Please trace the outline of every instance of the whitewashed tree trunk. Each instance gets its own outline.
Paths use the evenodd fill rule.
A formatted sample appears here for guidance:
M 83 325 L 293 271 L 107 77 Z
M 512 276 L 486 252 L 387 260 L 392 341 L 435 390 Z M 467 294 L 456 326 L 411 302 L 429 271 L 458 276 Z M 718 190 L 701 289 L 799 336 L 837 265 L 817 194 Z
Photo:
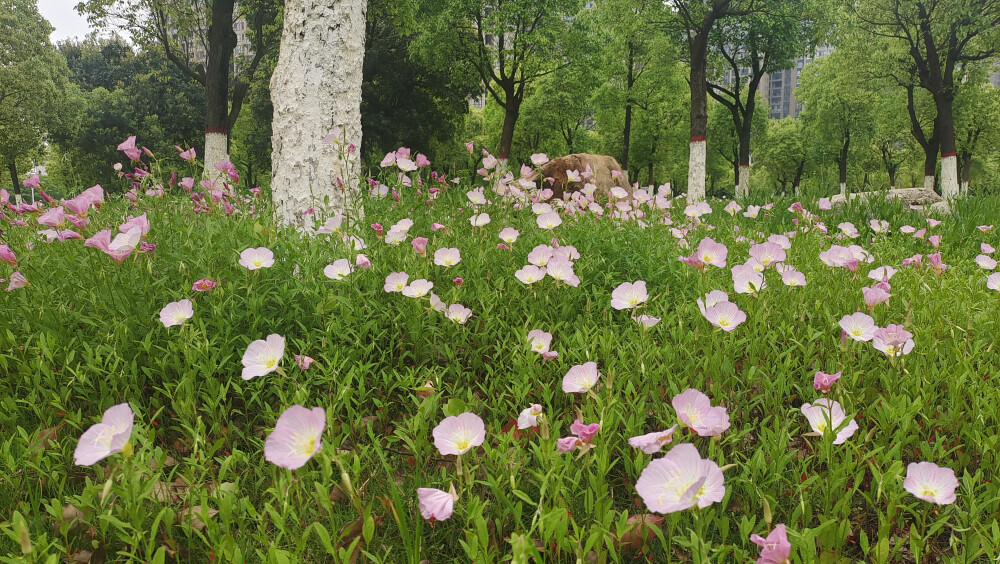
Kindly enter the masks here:
M 935 180 L 935 176 L 931 175 L 925 175 L 924 180 L 924 188 L 932 191 L 934 190 Z
M 840 183 L 840 193 L 842 196 L 846 196 L 847 190 L 847 184 L 845 183 Z
M 963 197 L 968 195 L 969 186 L 969 182 L 963 180 L 961 183 L 961 194 Z
M 360 170 L 359 149 L 348 151 L 348 145 L 361 146 L 360 108 L 367 0 L 287 0 L 284 13 L 284 23 L 278 61 L 270 83 L 273 106 L 272 194 L 278 219 L 284 223 L 305 227 L 311 217 L 302 212 L 314 207 L 319 218 L 342 210 L 349 219 L 360 216 Z M 338 141 L 324 143 L 323 139 L 336 129 L 341 133 Z
M 222 173 L 216 169 L 215 163 L 229 161 L 228 146 L 228 138 L 225 133 L 217 132 L 205 132 L 204 173 L 204 178 L 218 178 Z
M 750 192 L 749 187 L 750 166 L 741 164 L 739 168 L 739 183 L 736 190 L 736 196 L 740 198 L 748 197 Z
M 959 189 L 958 171 L 957 162 L 957 156 L 953 155 L 941 158 L 941 169 L 942 191 L 942 196 L 948 200 L 956 198 L 960 196 Z
M 687 196 L 688 200 L 693 202 L 705 200 L 706 192 L 706 172 L 707 142 L 704 140 L 690 141 L 689 174 Z

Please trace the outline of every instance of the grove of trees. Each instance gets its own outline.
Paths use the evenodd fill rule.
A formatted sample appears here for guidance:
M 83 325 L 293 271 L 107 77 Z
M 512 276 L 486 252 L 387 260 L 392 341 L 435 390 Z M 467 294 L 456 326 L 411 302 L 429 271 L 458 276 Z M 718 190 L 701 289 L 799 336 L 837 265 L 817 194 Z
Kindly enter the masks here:
M 361 136 L 356 152 L 362 172 L 375 170 L 384 155 L 404 145 L 428 156 L 437 167 L 469 164 L 465 141 L 515 164 L 540 151 L 553 156 L 579 151 L 613 155 L 641 187 L 668 184 L 691 197 L 749 195 L 761 191 L 825 195 L 878 188 L 928 186 L 949 197 L 994 189 L 1000 177 L 1000 94 L 990 83 L 1000 60 L 1000 0 L 675 0 L 667 3 L 648 0 L 354 0 L 366 19 L 360 102 Z M 272 166 L 272 82 L 286 10 L 285 0 L 85 0 L 77 7 L 96 27 L 98 33 L 53 45 L 48 38 L 52 28 L 38 13 L 36 0 L 0 0 L 0 158 L 16 194 L 33 165 L 47 165 L 46 185 L 57 191 L 100 183 L 112 191 L 123 188 L 112 165 L 121 159 L 114 146 L 132 134 L 160 160 L 180 164 L 174 146 L 193 147 L 209 166 L 217 160 L 231 160 L 249 184 L 270 186 Z M 792 76 L 798 110 L 779 120 L 769 99 L 769 76 Z M 253 49 L 235 54 L 237 20 Z

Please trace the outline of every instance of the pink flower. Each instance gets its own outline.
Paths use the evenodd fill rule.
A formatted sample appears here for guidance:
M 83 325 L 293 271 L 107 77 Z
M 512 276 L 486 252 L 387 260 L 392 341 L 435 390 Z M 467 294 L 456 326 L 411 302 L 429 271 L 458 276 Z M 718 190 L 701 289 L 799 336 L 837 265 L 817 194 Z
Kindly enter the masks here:
M 389 293 L 398 292 L 402 292 L 407 285 L 408 279 L 409 277 L 407 273 L 403 272 L 394 272 L 386 277 L 384 285 L 384 291 Z
M 426 237 L 415 237 L 411 242 L 414 251 L 421 256 L 426 256 L 426 251 L 428 240 Z
M 629 445 L 640 450 L 646 454 L 654 454 L 662 449 L 667 444 L 671 443 L 676 426 L 675 425 L 666 430 L 654 432 L 643 435 L 632 437 L 628 440 Z
M 929 227 L 932 228 L 936 227 L 942 223 L 941 221 L 936 219 L 930 218 L 926 218 L 926 221 Z
M 314 359 L 306 355 L 294 355 L 294 359 L 298 366 L 300 370 L 305 371 L 314 363 Z
M 344 279 L 353 272 L 353 268 L 349 259 L 336 259 L 332 264 L 326 266 L 323 271 L 325 276 L 328 278 L 339 281 Z
M 284 353 L 285 339 L 277 334 L 271 334 L 264 340 L 254 340 L 247 348 L 242 358 L 242 363 L 244 367 L 242 371 L 242 378 L 246 380 L 265 375 L 277 370 Z
M 869 310 L 870 311 L 874 309 L 877 305 L 886 301 L 891 297 L 890 293 L 879 287 L 863 287 L 862 290 L 865 303 Z
M 24 287 L 31 286 L 24 275 L 18 271 L 14 271 L 11 275 L 9 283 L 6 289 L 7 292 Z
M 447 417 L 438 424 L 432 432 L 435 446 L 442 455 L 460 455 L 482 444 L 485 439 L 486 433 L 484 422 L 479 416 L 469 412 L 465 412 L 456 416 Z
M 834 383 L 840 379 L 842 372 L 840 371 L 830 374 L 817 371 L 814 377 L 814 388 L 818 391 L 825 393 L 829 391 Z
M 786 259 L 786 254 L 783 248 L 778 244 L 770 242 L 757 244 L 752 246 L 749 251 L 750 256 L 756 259 L 765 267 L 769 266 L 775 263 L 781 262 Z
M 239 175 L 233 163 L 227 160 L 225 161 L 214 163 L 214 167 L 219 171 L 226 174 L 233 183 L 239 183 Z
M 985 254 L 991 254 L 997 251 L 996 250 L 992 245 L 991 245 L 985 242 L 982 242 L 980 248 L 981 248 L 981 252 Z
M 539 167 L 547 163 L 549 159 L 546 154 L 542 153 L 535 153 L 530 156 L 530 160 L 533 166 Z
M 575 273 L 573 267 L 573 263 L 562 257 L 554 257 L 548 263 L 546 270 L 547 275 L 558 281 L 563 282 L 570 286 L 575 287 L 580 284 L 580 279 Z
M 37 220 L 38 224 L 54 227 L 61 227 L 65 222 L 65 213 L 62 206 L 58 206 L 50 209 L 38 216 Z
M 434 521 L 443 521 L 448 519 L 453 513 L 453 509 L 454 503 L 457 499 L 457 495 L 451 492 L 446 492 L 438 489 L 430 488 L 417 488 L 418 504 L 421 515 L 424 519 Z
M 6 262 L 13 268 L 17 268 L 17 259 L 15 254 L 9 246 L 5 244 L 0 244 L 0 259 Z
M 554 249 L 547 245 L 538 245 L 527 255 L 527 260 L 530 264 L 541 267 L 546 266 L 548 262 L 552 257 L 554 253 Z
M 23 186 L 30 188 L 40 188 L 40 179 L 38 174 L 32 174 L 28 179 L 23 182 Z
M 854 314 L 844 316 L 839 323 L 844 332 L 850 337 L 855 340 L 864 342 L 871 341 L 879 328 L 875 324 L 873 318 L 866 314 L 859 312 Z
M 952 468 L 942 467 L 930 462 L 909 463 L 904 481 L 904 489 L 921 500 L 940 505 L 954 504 L 956 498 L 955 490 L 960 486 Z
M 641 280 L 633 283 L 626 282 L 619 285 L 612 293 L 611 305 L 615 310 L 632 309 L 648 300 L 648 296 L 646 286 L 646 282 Z
M 1000 272 L 996 272 L 987 277 L 987 288 L 990 289 L 1000 291 Z
M 188 299 L 172 302 L 163 307 L 160 312 L 160 319 L 164 327 L 169 327 L 179 325 L 193 316 L 193 303 Z
M 538 329 L 533 329 L 527 333 L 527 339 L 531 350 L 537 353 L 542 354 L 549 351 L 550 346 L 552 339 L 552 334 Z
M 715 266 L 721 268 L 725 268 L 728 254 L 728 248 L 723 244 L 717 242 L 709 237 L 705 237 L 700 241 L 695 255 L 700 262 L 709 265 Z
M 117 147 L 118 151 L 122 151 L 133 161 L 138 161 L 141 157 L 141 150 L 137 148 L 135 144 L 136 138 L 135 136 L 130 136 Z
M 735 292 L 743 294 L 755 294 L 767 286 L 763 273 L 754 270 L 751 266 L 745 265 L 738 265 L 732 268 L 732 276 Z
M 438 248 L 434 254 L 434 263 L 439 266 L 449 267 L 458 264 L 461 260 L 461 254 L 458 248 Z
M 693 388 L 689 388 L 672 399 L 672 405 L 677 413 L 682 425 L 690 428 L 700 436 L 715 436 L 720 434 L 730 427 L 730 421 L 725 407 L 711 406 L 708 396 Z
M 729 301 L 726 292 L 719 290 L 714 290 L 705 295 L 704 301 L 701 297 L 696 300 L 700 310 L 703 315 L 705 314 L 707 309 L 712 307 L 720 303 Z
M 252 271 L 262 268 L 268 268 L 274 265 L 274 256 L 272 251 L 264 246 L 257 248 L 249 248 L 243 251 L 240 256 L 239 264 Z
M 911 333 L 905 330 L 904 326 L 896 324 L 891 324 L 883 328 L 878 329 L 874 334 L 872 341 L 873 347 L 889 356 L 902 356 L 910 353 L 914 346 Z
M 878 281 L 891 279 L 898 271 L 891 266 L 886 265 L 871 270 L 867 273 L 869 278 Z
M 90 427 L 81 436 L 74 453 L 74 461 L 76 465 L 87 466 L 92 465 L 109 456 L 122 451 L 128 442 L 131 435 L 134 423 L 134 414 L 127 402 L 110 407 L 104 412 L 101 422 Z
M 919 254 L 916 254 L 902 261 L 902 267 L 905 268 L 911 266 L 916 269 L 921 267 L 923 255 Z
M 804 286 L 808 284 L 803 273 L 793 269 L 781 271 L 782 282 L 788 286 Z
M 557 440 L 557 452 L 561 454 L 567 453 L 573 451 L 580 443 L 579 437 L 574 436 L 567 436 Z
M 989 256 L 984 254 L 976 255 L 975 261 L 977 265 L 986 270 L 992 270 L 996 268 L 998 264 L 996 260 Z
M 119 250 L 114 250 L 110 249 L 111 239 L 111 231 L 107 229 L 98 232 L 86 240 L 84 245 L 101 250 L 110 256 L 115 260 L 120 263 L 133 252 L 133 248 L 126 248 Z M 135 231 L 138 239 L 138 230 Z
M 570 432 L 577 436 L 583 443 L 592 443 L 596 435 L 600 428 L 600 423 L 582 424 L 578 418 L 570 425 Z
M 195 291 L 207 291 L 213 289 L 218 283 L 206 278 L 204 278 L 194 282 L 192 289 Z
M 697 255 L 697 251 L 689 256 L 678 256 L 678 260 L 695 268 L 699 270 L 704 270 L 704 264 Z M 681 242 L 684 243 L 683 239 Z
M 425 155 L 417 153 L 415 160 L 416 167 L 425 167 L 431 164 L 428 158 Z
M 432 229 L 433 231 L 437 231 L 442 229 L 446 229 L 446 226 L 442 224 L 438 223 L 432 223 Z
M 414 298 L 421 298 L 428 294 L 435 284 L 425 279 L 417 279 L 410 283 L 401 291 L 404 296 Z
M 533 427 L 537 427 L 538 423 L 538 418 L 542 417 L 543 411 L 542 406 L 538 404 L 533 404 L 520 412 L 517 421 L 517 428 L 521 430 Z
M 635 485 L 637 492 L 649 510 L 658 513 L 668 514 L 687 509 L 695 505 L 706 507 L 717 501 L 721 501 L 725 493 L 724 479 L 720 468 L 713 461 L 703 460 L 694 445 L 687 443 L 675 446 L 663 457 L 652 461 L 642 472 Z
M 182 150 L 178 147 L 174 147 L 179 151 L 179 157 L 183 160 L 192 163 L 197 159 L 196 151 L 193 147 L 186 150 Z
M 761 547 L 761 552 L 756 564 L 788 564 L 790 561 L 791 545 L 787 538 L 786 527 L 784 524 L 778 524 L 771 532 L 766 539 L 755 534 L 751 535 L 750 540 L 754 543 Z
M 563 391 L 569 393 L 587 393 L 598 381 L 601 375 L 598 371 L 596 362 L 591 361 L 584 364 L 571 367 L 563 379 L 562 384 Z
M 473 149 L 474 147 L 473 142 L 465 142 L 465 146 L 469 153 L 471 154 L 473 153 Z
M 822 435 L 828 430 L 836 435 L 833 444 L 838 445 L 843 443 L 857 431 L 858 425 L 853 419 L 847 420 L 845 413 L 839 402 L 830 400 L 826 398 L 818 398 L 814 404 L 806 403 L 801 406 L 801 411 L 806 418 L 813 431 Z
M 641 326 L 646 329 L 651 328 L 656 325 L 661 321 L 661 318 L 656 317 L 643 314 L 638 316 L 632 316 L 632 319 Z
M 460 304 L 453 304 L 449 306 L 446 316 L 449 320 L 459 324 L 465 324 L 468 319 L 472 314 L 472 310 Z
M 524 284 L 529 285 L 541 280 L 545 277 L 547 272 L 545 268 L 540 268 L 533 265 L 528 265 L 515 272 L 515 277 Z
M 558 213 L 559 212 L 551 211 L 553 212 L 544 213 L 536 217 L 536 222 L 539 227 L 543 229 L 551 230 L 562 224 L 562 220 Z
M 488 213 L 482 213 L 474 215 L 469 218 L 470 224 L 474 227 L 481 227 L 486 225 L 490 223 L 491 219 Z
M 266 460 L 280 467 L 293 470 L 304 466 L 322 446 L 322 436 L 326 423 L 325 409 L 319 407 L 308 409 L 299 405 L 293 405 L 283 411 L 276 422 L 275 429 L 267 436 L 264 447 L 264 456 Z
M 503 241 L 507 243 L 513 244 L 517 239 L 520 233 L 515 229 L 508 227 L 500 231 L 499 238 Z
M 371 268 L 371 263 L 369 259 L 363 254 L 358 254 L 355 259 L 355 264 L 357 267 L 366 269 Z
M 732 302 L 724 301 L 706 309 L 703 313 L 704 317 L 713 325 L 727 332 L 732 331 L 746 320 L 746 314 L 742 311 Z
M 830 199 L 826 198 L 820 198 L 818 201 L 818 208 L 821 210 L 832 210 L 832 203 Z

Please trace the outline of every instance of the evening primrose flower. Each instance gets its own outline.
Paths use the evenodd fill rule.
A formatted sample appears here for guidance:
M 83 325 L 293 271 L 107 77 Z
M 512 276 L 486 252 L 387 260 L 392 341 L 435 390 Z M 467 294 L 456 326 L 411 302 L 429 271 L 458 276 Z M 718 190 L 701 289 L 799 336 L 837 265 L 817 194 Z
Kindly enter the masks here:
M 460 455 L 482 444 L 485 439 L 485 425 L 482 419 L 474 413 L 467 412 L 454 416 L 447 417 L 438 424 L 432 432 L 435 446 L 442 455 Z
M 539 404 L 533 404 L 519 413 L 517 421 L 517 429 L 521 430 L 538 426 L 538 419 L 543 415 L 543 407 Z
M 666 445 L 672 442 L 674 432 L 677 426 L 675 425 L 666 430 L 654 432 L 634 437 L 628 438 L 629 445 L 640 450 L 646 454 L 654 454 L 659 451 Z
M 529 285 L 541 280 L 547 275 L 547 270 L 534 265 L 527 265 L 515 272 L 515 277 L 524 284 Z
M 596 362 L 591 361 L 584 364 L 571 367 L 563 379 L 562 386 L 563 391 L 569 393 L 587 393 L 598 381 L 601 375 L 598 371 Z
M 908 464 L 906 476 L 904 480 L 904 489 L 921 500 L 940 505 L 954 504 L 956 498 L 955 490 L 960 486 L 952 468 L 942 467 L 930 462 L 916 462 Z
M 693 388 L 689 388 L 683 392 L 674 396 L 672 400 L 672 404 L 682 425 L 690 428 L 700 436 L 715 436 L 720 434 L 730 427 L 730 420 L 725 407 L 717 406 L 712 406 L 710 400 L 707 395 Z
M 264 458 L 278 466 L 293 470 L 304 466 L 322 446 L 321 438 L 326 424 L 325 410 L 320 407 L 308 409 L 299 405 L 294 405 L 284 410 L 279 417 L 273 430 L 267 437 L 264 447 Z
M 575 287 L 580 284 L 580 280 L 574 271 L 572 262 L 560 257 L 560 258 L 549 261 L 546 270 L 547 275 L 558 281 L 563 282 L 570 286 Z
M 241 377 L 245 380 L 249 380 L 255 377 L 263 376 L 277 370 L 284 353 L 285 339 L 277 334 L 271 334 L 264 340 L 255 340 L 247 348 L 242 358 L 243 369 Z
M 451 321 L 461 324 L 465 324 L 469 317 L 471 316 L 472 310 L 460 304 L 453 304 L 449 306 L 446 316 Z
M 326 266 L 323 271 L 326 277 L 336 281 L 344 280 L 353 270 L 350 259 L 338 259 L 331 264 Z
M 707 309 L 712 307 L 720 303 L 729 301 L 727 293 L 721 290 L 713 290 L 705 295 L 704 300 L 701 297 L 696 300 L 700 310 L 703 315 L 705 314 Z
M 444 521 L 451 517 L 453 513 L 454 502 L 458 499 L 453 487 L 450 491 L 444 491 L 433 488 L 417 488 L 418 502 L 418 506 L 422 517 L 427 520 L 432 521 Z
M 642 327 L 646 329 L 651 328 L 656 325 L 661 321 L 661 318 L 655 317 L 644 314 L 637 316 L 632 316 L 632 319 Z
M 786 260 L 786 254 L 783 248 L 778 244 L 770 242 L 755 244 L 750 248 L 749 252 L 750 256 L 754 258 L 758 261 L 765 267 Z
M 830 374 L 817 371 L 814 377 L 814 388 L 818 391 L 825 393 L 831 389 L 834 383 L 840 379 L 842 372 L 840 371 Z
M 516 241 L 520 234 L 517 230 L 513 228 L 507 227 L 500 231 L 499 238 L 506 243 L 512 244 Z
M 877 287 L 863 287 L 862 290 L 864 301 L 869 310 L 870 311 L 874 309 L 877 305 L 890 299 L 891 294 L 882 288 L 875 286 Z
M 745 312 L 741 311 L 733 302 L 723 301 L 703 310 L 704 317 L 713 325 L 727 332 L 732 331 L 747 319 Z
M 851 315 L 846 315 L 841 319 L 839 323 L 841 327 L 849 337 L 857 341 L 866 342 L 872 340 L 878 328 L 875 324 L 874 319 L 870 316 L 860 312 Z
M 262 268 L 268 268 L 274 265 L 274 256 L 272 251 L 264 246 L 257 248 L 249 248 L 243 251 L 240 256 L 239 264 L 250 270 L 256 270 Z
M 134 415 L 128 403 L 123 403 L 111 407 L 104 412 L 101 422 L 90 427 L 81 435 L 74 453 L 74 464 L 82 466 L 90 466 L 111 455 L 122 451 L 131 436 L 134 423 Z
M 782 271 L 781 276 L 782 282 L 786 285 L 792 287 L 808 285 L 805 276 L 802 272 L 793 269 Z
M 530 264 L 541 267 L 546 266 L 548 262 L 552 257 L 554 253 L 554 249 L 547 245 L 538 245 L 527 255 L 527 260 Z
M 458 264 L 461 260 L 461 254 L 459 249 L 455 248 L 440 248 L 435 251 L 434 258 L 434 263 L 439 266 L 449 267 Z
M 412 282 L 402 290 L 402 295 L 413 298 L 420 298 L 428 294 L 435 284 L 425 279 L 417 279 Z
M 619 285 L 612 293 L 611 305 L 615 310 L 632 309 L 648 300 L 648 295 L 645 281 L 640 280 L 633 283 L 625 282 Z
M 172 302 L 163 307 L 160 312 L 160 319 L 164 327 L 169 327 L 179 325 L 193 316 L 193 303 L 188 299 Z
M 987 277 L 987 288 L 990 289 L 1000 291 L 1000 272 L 994 273 Z
M 398 292 L 402 292 L 407 285 L 407 283 L 409 276 L 406 272 L 394 272 L 386 277 L 384 285 L 384 291 L 389 293 Z
M 751 535 L 750 540 L 761 548 L 760 556 L 755 564 L 788 564 L 790 561 L 791 545 L 788 539 L 785 524 L 778 524 L 765 539 L 760 536 L 755 534 Z
M 847 441 L 858 429 L 858 425 L 853 419 L 847 420 L 846 415 L 839 402 L 820 397 L 814 404 L 806 403 L 801 406 L 801 411 L 815 433 L 823 434 L 828 430 L 836 434 L 833 444 L 838 445 Z
M 490 223 L 491 219 L 488 213 L 482 213 L 471 216 L 469 219 L 470 224 L 474 227 L 481 227 L 486 225 Z
M 888 356 L 902 356 L 910 353 L 914 346 L 913 335 L 904 328 L 904 326 L 896 324 L 889 324 L 884 328 L 880 328 L 873 334 L 872 343 L 875 348 Z
M 705 507 L 724 498 L 725 490 L 721 469 L 713 461 L 701 459 L 696 447 L 689 443 L 674 446 L 664 457 L 654 460 L 643 470 L 635 484 L 636 490 L 649 510 L 658 513 L 668 514 L 687 509 L 694 506 Z
M 534 329 L 528 332 L 527 337 L 528 342 L 532 351 L 541 354 L 548 352 L 552 339 L 552 334 L 538 329 Z
M 203 278 L 198 280 L 194 282 L 192 286 L 192 290 L 202 292 L 210 290 L 214 288 L 218 283 L 207 278 Z
M 14 271 L 11 275 L 6 291 L 9 292 L 13 290 L 26 287 L 31 285 L 23 274 L 18 271 Z
M 745 294 L 755 294 L 767 286 L 763 274 L 746 265 L 736 265 L 731 271 L 735 292 Z
M 714 266 L 721 268 L 725 268 L 728 254 L 728 248 L 723 244 L 717 242 L 711 238 L 705 237 L 700 241 L 695 255 L 701 263 Z
M 987 270 L 992 270 L 996 268 L 998 264 L 997 260 L 985 254 L 980 254 L 975 257 L 975 261 L 980 268 Z
M 540 228 L 550 230 L 555 228 L 562 224 L 562 220 L 558 213 L 559 212 L 551 211 L 553 212 L 544 213 L 536 217 L 536 223 Z

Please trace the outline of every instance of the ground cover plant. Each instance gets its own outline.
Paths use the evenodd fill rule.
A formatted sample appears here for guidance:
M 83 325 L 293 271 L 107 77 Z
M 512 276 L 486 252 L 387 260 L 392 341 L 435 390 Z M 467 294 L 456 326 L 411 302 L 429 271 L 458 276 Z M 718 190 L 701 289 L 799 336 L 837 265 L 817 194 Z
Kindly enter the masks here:
M 97 188 L 35 206 L 4 204 L 0 333 L 0 554 L 3 562 L 615 562 L 990 562 L 1000 556 L 1000 488 L 997 481 L 999 274 L 994 274 L 1000 237 L 1000 201 L 992 197 L 957 202 L 946 217 L 884 201 L 832 210 L 824 199 L 693 203 L 645 193 L 549 197 L 530 181 L 531 165 L 506 177 L 489 154 L 441 172 L 405 149 L 388 154 L 379 173 L 363 184 L 360 210 L 330 217 L 305 212 L 311 234 L 274 224 L 266 194 L 241 186 L 235 169 L 219 166 L 226 182 L 194 182 L 195 164 L 174 177 L 128 140 L 121 148 L 131 161 L 122 196 Z

